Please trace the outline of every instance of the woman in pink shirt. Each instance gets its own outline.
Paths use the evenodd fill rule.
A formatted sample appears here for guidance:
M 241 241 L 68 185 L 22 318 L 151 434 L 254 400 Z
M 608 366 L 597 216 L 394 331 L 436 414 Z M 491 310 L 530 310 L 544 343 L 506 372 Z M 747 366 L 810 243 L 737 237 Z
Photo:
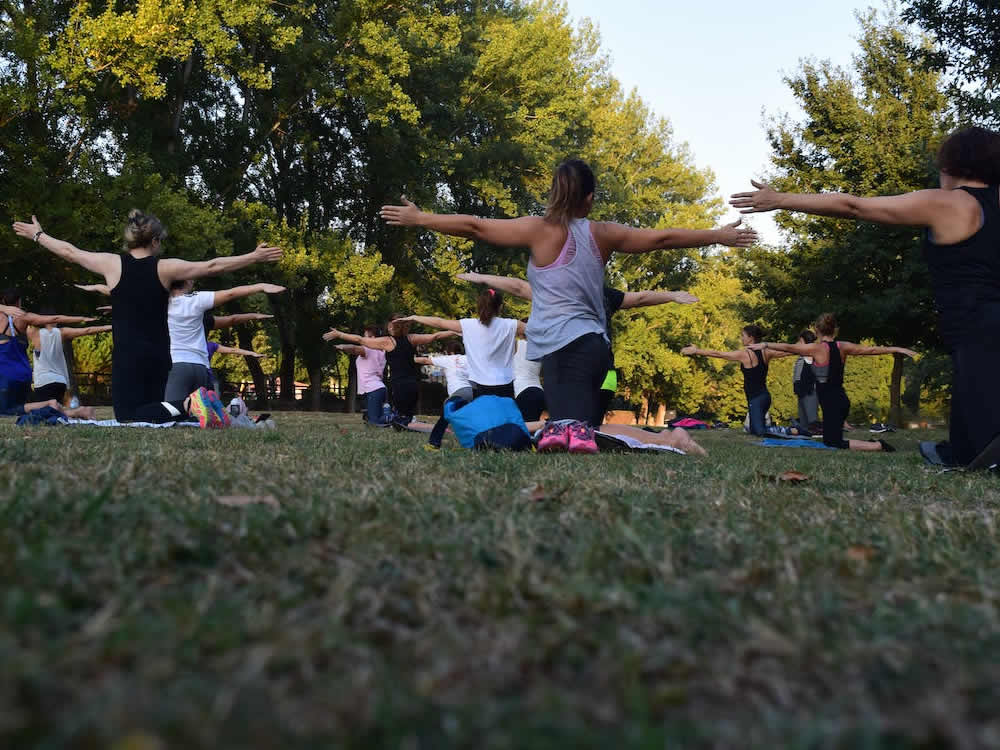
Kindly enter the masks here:
M 366 411 L 367 423 L 372 426 L 384 427 L 389 424 L 383 420 L 383 407 L 386 401 L 387 391 L 383 378 L 386 362 L 386 352 L 358 345 L 342 344 L 335 347 L 356 357 L 355 362 L 357 377 L 357 394 L 366 396 Z M 378 337 L 380 333 L 376 326 L 365 326 L 364 337 Z

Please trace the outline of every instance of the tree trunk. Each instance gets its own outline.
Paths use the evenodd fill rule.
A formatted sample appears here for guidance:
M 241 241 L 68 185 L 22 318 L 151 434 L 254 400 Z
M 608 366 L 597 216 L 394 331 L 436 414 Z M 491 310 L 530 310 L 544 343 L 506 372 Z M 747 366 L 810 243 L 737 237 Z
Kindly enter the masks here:
M 654 425 L 660 427 L 664 426 L 665 422 L 666 414 L 667 409 L 665 403 L 660 403 L 657 407 L 656 417 Z
M 280 383 L 280 399 L 285 401 L 295 402 L 295 351 L 293 346 L 282 346 L 282 355 L 279 369 Z
M 322 407 L 322 402 L 323 378 L 321 365 L 309 368 L 309 372 L 311 396 L 309 410 L 316 411 L 320 411 Z
M 244 357 L 253 380 L 256 397 L 255 402 L 251 407 L 257 410 L 267 409 L 269 405 L 268 398 L 268 379 L 262 368 L 258 359 L 251 357 Z M 248 350 L 252 349 L 252 332 L 243 327 L 236 327 L 236 336 L 239 347 Z
M 638 425 L 645 425 L 647 422 L 649 411 L 649 398 L 645 396 L 641 399 L 639 415 L 637 422 Z
M 904 361 L 904 355 L 896 353 L 893 356 L 893 367 L 891 376 L 890 391 L 890 403 L 889 422 L 897 427 L 902 424 L 901 384 Z
M 353 361 L 349 357 L 348 366 L 348 378 L 347 401 L 347 414 L 354 414 L 356 410 L 357 394 L 357 374 Z

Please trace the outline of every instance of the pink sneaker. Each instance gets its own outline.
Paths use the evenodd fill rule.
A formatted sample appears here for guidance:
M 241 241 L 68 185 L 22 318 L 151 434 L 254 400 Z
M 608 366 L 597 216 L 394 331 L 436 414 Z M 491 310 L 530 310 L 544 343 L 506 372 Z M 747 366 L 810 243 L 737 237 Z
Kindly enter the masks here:
M 538 452 L 561 452 L 568 450 L 569 440 L 569 433 L 566 425 L 549 422 L 544 427 L 537 446 Z
M 568 426 L 567 430 L 568 434 L 568 450 L 570 453 L 593 454 L 598 453 L 599 449 L 596 443 L 594 435 L 594 430 L 587 424 L 583 422 L 574 422 Z

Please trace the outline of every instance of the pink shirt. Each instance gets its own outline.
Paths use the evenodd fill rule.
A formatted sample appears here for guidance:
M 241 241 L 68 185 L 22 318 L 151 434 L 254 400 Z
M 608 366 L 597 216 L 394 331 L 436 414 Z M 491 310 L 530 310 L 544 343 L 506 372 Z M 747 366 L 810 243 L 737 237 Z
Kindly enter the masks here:
M 382 378 L 386 362 L 386 357 L 384 351 L 363 347 L 366 356 L 357 356 L 355 361 L 358 379 L 358 394 L 364 394 L 373 392 L 385 387 Z

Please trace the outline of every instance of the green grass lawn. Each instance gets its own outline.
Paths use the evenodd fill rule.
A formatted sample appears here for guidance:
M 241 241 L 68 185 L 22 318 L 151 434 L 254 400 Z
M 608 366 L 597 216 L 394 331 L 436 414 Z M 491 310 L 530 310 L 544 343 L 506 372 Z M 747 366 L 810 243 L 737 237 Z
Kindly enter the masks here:
M 449 437 L 444 452 L 427 454 L 420 435 L 363 428 L 345 415 L 281 415 L 276 433 L 78 428 L 0 428 L 0 747 L 158 748 L 335 747 L 357 748 L 978 747 L 1000 744 L 1000 566 L 997 561 L 1000 477 L 929 471 L 914 448 L 927 433 L 887 435 L 901 452 L 891 455 L 760 448 L 733 430 L 700 435 L 709 459 L 664 455 L 485 455 L 462 451 Z M 811 480 L 795 486 L 765 478 L 792 468 Z M 231 508 L 217 500 L 236 496 L 276 501 Z

